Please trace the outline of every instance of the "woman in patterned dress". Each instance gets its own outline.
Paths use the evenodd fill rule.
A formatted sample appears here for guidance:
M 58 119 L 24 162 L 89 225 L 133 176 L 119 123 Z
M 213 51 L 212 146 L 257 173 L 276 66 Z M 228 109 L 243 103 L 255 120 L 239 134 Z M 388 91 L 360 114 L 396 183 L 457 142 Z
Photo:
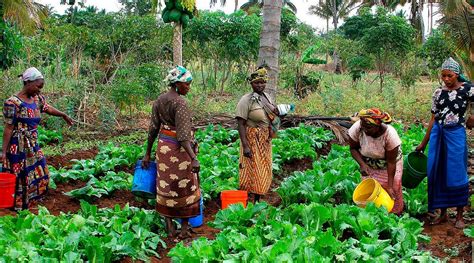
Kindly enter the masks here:
M 402 178 L 403 168 L 403 161 L 401 149 L 401 141 L 395 129 L 389 124 L 392 120 L 389 114 L 381 111 L 375 107 L 371 109 L 361 110 L 357 116 L 361 119 L 354 123 L 348 132 L 349 136 L 349 142 L 352 156 L 358 162 L 363 179 L 370 178 L 376 179 L 394 200 L 394 206 L 391 212 L 399 215 L 403 210 Z
M 153 143 L 158 136 L 158 143 L 156 152 L 157 168 L 157 202 L 156 209 L 166 220 L 167 229 L 170 236 L 174 236 L 176 231 L 172 222 L 173 218 L 182 218 L 181 231 L 176 241 L 189 237 L 188 227 L 188 219 L 200 215 L 200 201 L 201 195 L 198 174 L 200 166 L 197 156 L 197 149 L 192 129 L 191 112 L 183 97 L 189 92 L 193 75 L 181 65 L 171 70 L 165 80 L 170 87 L 169 91 L 159 96 L 153 105 L 148 137 L 147 150 L 142 162 L 143 166 L 147 167 L 149 162 Z
M 467 173 L 467 146 L 464 115 L 469 101 L 474 101 L 474 87 L 470 84 L 468 84 L 461 74 L 460 66 L 454 59 L 450 58 L 443 63 L 441 71 L 441 78 L 445 85 L 440 87 L 434 91 L 432 99 L 432 106 L 431 110 L 432 116 L 425 136 L 420 144 L 416 149 L 418 151 L 424 151 L 428 142 L 430 142 L 427 171 L 428 175 L 428 209 L 431 215 L 435 215 L 435 209 L 441 209 L 441 214 L 430 222 L 436 224 L 447 222 L 447 208 L 452 207 L 457 207 L 457 214 L 455 224 L 456 228 L 463 228 L 465 225 L 463 218 L 463 214 L 464 206 L 468 205 L 469 189 L 469 185 Z
M 240 149 L 239 172 L 239 177 L 240 189 L 247 191 L 254 196 L 254 202 L 259 201 L 261 196 L 266 194 L 269 190 L 272 180 L 272 145 L 271 143 L 273 131 L 271 125 L 271 121 L 279 116 L 277 108 L 271 100 L 268 94 L 264 92 L 268 77 L 266 68 L 261 67 L 248 78 L 253 91 L 244 95 L 238 103 L 236 116 L 241 143 Z
M 46 103 L 45 99 L 40 93 L 44 85 L 44 79 L 42 74 L 35 68 L 29 68 L 20 76 L 24 85 L 20 92 L 6 100 L 4 104 L 3 111 L 5 126 L 3 135 L 2 160 L 3 167 L 2 172 L 15 174 L 17 178 L 14 202 L 14 210 L 29 209 L 34 202 L 41 198 L 48 191 L 49 174 L 44 155 L 37 141 L 38 136 L 37 129 L 41 119 L 41 113 L 46 113 L 50 115 L 62 117 L 69 126 L 73 124 L 72 119 L 64 113 L 59 111 L 50 105 Z

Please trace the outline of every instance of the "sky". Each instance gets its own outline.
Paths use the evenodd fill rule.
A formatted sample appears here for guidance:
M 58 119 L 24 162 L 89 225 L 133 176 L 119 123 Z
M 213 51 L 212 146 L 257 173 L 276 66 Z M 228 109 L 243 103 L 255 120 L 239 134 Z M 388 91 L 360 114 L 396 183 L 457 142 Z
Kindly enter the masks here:
M 293 2 L 297 8 L 296 16 L 302 21 L 310 25 L 314 28 L 319 31 L 325 31 L 326 25 L 326 21 L 317 17 L 313 15 L 308 15 L 309 6 L 317 2 L 317 0 L 293 0 Z M 97 7 L 100 9 L 105 9 L 108 11 L 119 11 L 121 7 L 117 0 L 86 0 L 86 5 L 92 5 Z M 60 0 L 34 0 L 37 2 L 43 4 L 47 4 L 53 7 L 55 11 L 59 13 L 63 13 L 69 7 L 65 5 L 60 5 Z M 217 0 L 218 4 L 210 10 L 222 10 L 227 13 L 231 13 L 234 9 L 234 0 L 227 0 L 227 5 L 223 7 L 220 6 L 220 0 Z M 209 4 L 210 0 L 197 0 L 197 6 L 199 10 L 210 9 Z M 425 21 L 427 21 L 428 13 L 428 8 L 425 8 L 423 16 L 425 17 Z M 404 8 L 407 14 L 409 13 L 409 9 L 408 5 Z M 240 0 L 238 5 L 240 5 L 247 0 Z M 427 22 L 425 22 L 425 29 L 428 30 Z

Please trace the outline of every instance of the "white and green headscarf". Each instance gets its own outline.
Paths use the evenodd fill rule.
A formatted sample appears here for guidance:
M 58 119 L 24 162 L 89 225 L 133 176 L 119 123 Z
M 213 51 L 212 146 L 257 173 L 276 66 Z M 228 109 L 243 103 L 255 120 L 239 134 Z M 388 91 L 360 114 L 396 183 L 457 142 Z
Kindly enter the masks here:
M 182 66 L 178 66 L 180 65 L 177 66 L 168 72 L 168 74 L 164 80 L 166 82 L 169 84 L 172 84 L 178 82 L 189 82 L 193 80 L 191 73 L 187 69 Z
M 43 75 L 42 74 L 38 69 L 34 67 L 31 67 L 26 70 L 19 76 L 23 82 L 32 81 L 34 81 L 40 79 L 44 79 Z
M 460 64 L 457 62 L 451 57 L 448 58 L 448 59 L 444 61 L 442 65 L 441 70 L 449 70 L 453 72 L 458 75 L 458 81 L 461 82 L 465 82 L 470 83 L 469 79 L 465 76 L 462 74 L 462 70 Z
M 448 70 L 452 71 L 458 75 L 462 74 L 461 73 L 461 68 L 459 63 L 455 61 L 452 57 L 449 57 L 448 59 L 444 61 L 442 65 L 441 70 Z

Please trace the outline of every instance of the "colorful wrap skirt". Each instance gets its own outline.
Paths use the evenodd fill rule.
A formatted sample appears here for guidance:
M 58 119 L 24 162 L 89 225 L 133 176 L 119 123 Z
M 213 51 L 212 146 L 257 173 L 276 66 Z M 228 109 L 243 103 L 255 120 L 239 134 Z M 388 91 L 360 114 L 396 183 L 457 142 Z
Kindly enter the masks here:
M 156 150 L 157 170 L 157 203 L 156 208 L 157 212 L 164 216 L 174 218 L 188 218 L 196 216 L 200 214 L 200 201 L 201 195 L 199 183 L 199 178 L 197 173 L 192 172 L 191 158 L 176 138 L 176 129 L 171 126 L 165 125 L 160 129 L 158 145 Z
M 252 155 L 252 158 L 245 157 L 243 154 L 243 146 L 240 147 L 239 175 L 240 189 L 256 194 L 264 195 L 269 191 L 272 180 L 272 147 L 270 133 L 268 127 L 260 128 L 246 127 L 247 138 Z

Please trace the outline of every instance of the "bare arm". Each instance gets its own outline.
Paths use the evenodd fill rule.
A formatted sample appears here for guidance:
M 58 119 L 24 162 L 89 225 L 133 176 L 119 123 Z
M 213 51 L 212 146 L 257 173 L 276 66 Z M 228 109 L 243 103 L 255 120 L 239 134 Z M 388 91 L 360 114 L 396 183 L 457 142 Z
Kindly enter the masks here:
M 55 116 L 61 117 L 65 120 L 68 125 L 73 125 L 73 120 L 66 114 L 60 111 L 53 107 L 54 106 L 49 105 L 44 112 L 45 112 L 50 115 Z
M 158 117 L 156 113 L 152 111 L 151 119 L 149 127 L 148 135 L 146 152 L 144 157 L 142 160 L 142 167 L 147 168 L 149 164 L 152 148 L 155 141 L 158 136 L 160 127 L 161 127 L 161 121 Z
M 3 135 L 2 155 L 2 163 L 4 163 L 6 159 L 6 153 L 10 142 L 11 136 L 12 138 L 13 130 L 14 126 L 11 124 L 5 124 Z
M 360 149 L 360 145 L 359 142 L 356 142 L 350 138 L 349 137 L 349 142 L 351 154 L 354 159 L 356 160 L 359 165 L 364 165 L 365 163 L 362 158 L 362 156 L 359 150 Z
M 435 116 L 433 113 L 429 123 L 426 133 L 421 143 L 416 147 L 416 151 L 424 151 L 429 141 L 432 128 L 434 124 L 435 120 Z
M 396 171 L 396 166 L 399 149 L 400 146 L 398 146 L 393 149 L 385 152 L 386 159 L 387 165 L 388 180 L 389 194 L 390 194 L 393 199 L 394 197 L 393 188 L 394 184 L 394 180 Z
M 238 125 L 238 129 L 241 142 L 243 148 L 244 156 L 250 158 L 252 158 L 252 153 L 249 147 L 246 130 L 245 124 L 245 120 L 243 118 L 237 117 Z

